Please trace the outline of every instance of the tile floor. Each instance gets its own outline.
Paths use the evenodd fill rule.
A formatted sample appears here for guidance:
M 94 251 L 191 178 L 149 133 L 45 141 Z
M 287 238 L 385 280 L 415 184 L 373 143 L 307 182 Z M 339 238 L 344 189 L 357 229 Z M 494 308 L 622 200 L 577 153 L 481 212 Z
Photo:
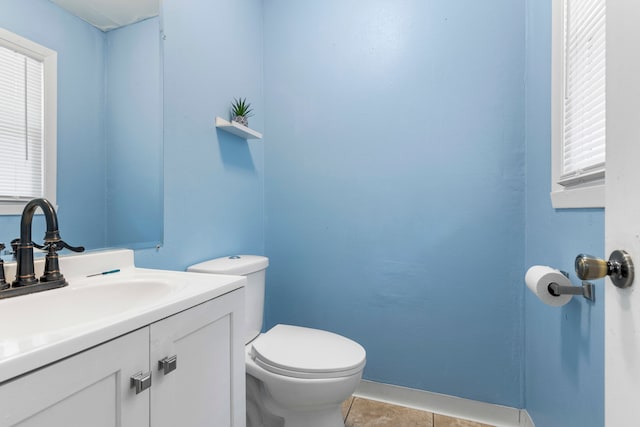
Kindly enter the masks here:
M 345 421 L 345 427 L 493 427 L 486 424 L 460 419 L 450 417 L 434 413 L 390 404 L 356 397 L 352 397 L 343 403 L 343 414 Z

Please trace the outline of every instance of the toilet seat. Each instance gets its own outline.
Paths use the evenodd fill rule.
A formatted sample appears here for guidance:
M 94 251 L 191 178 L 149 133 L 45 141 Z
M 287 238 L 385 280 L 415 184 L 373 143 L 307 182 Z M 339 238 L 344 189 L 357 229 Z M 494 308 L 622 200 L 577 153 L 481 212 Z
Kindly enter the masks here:
M 360 373 L 366 362 L 366 353 L 363 347 L 357 343 L 345 337 L 326 331 L 290 325 L 276 325 L 267 332 L 257 337 L 252 343 L 250 355 L 257 365 L 270 372 L 288 377 L 314 379 L 344 377 Z

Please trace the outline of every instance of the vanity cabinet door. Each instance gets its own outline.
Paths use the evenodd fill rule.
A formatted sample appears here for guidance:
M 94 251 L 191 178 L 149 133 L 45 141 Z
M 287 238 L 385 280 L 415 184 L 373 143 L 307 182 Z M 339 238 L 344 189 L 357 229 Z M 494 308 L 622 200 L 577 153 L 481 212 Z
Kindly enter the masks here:
M 0 426 L 41 427 L 137 427 L 149 425 L 149 389 L 137 395 L 130 387 L 130 377 L 140 371 L 148 371 L 149 359 L 149 328 L 143 328 L 10 381 L 0 386 Z
M 245 427 L 245 385 L 243 324 L 244 320 L 244 288 L 242 288 L 177 314 L 151 325 L 150 361 L 154 380 L 151 396 L 151 427 L 157 427 L 232 427 Z

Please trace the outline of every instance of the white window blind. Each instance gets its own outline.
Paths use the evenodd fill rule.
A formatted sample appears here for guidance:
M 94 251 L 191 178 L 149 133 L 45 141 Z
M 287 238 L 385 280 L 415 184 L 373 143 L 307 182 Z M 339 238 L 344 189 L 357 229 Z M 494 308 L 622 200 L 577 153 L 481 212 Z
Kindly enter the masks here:
M 605 156 L 606 102 L 606 44 L 606 0 L 565 0 L 564 45 L 564 87 L 562 167 L 559 183 L 564 186 L 582 183 L 604 178 Z
M 26 200 L 43 195 L 43 64 L 39 61 L 1 46 L 0 49 L 0 200 Z

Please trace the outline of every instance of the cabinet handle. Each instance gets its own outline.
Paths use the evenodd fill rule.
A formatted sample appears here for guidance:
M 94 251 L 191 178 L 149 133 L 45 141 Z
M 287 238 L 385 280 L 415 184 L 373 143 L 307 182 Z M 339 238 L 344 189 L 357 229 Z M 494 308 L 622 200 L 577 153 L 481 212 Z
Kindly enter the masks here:
M 162 371 L 163 371 L 164 375 L 166 375 L 173 371 L 177 368 L 177 355 L 173 355 L 173 356 L 166 357 L 162 359 L 158 362 L 158 369 Z
M 142 373 L 144 372 L 139 372 L 131 377 L 131 388 L 135 388 L 136 394 L 138 394 L 147 389 L 151 387 L 152 381 L 152 376 L 151 372 Z

